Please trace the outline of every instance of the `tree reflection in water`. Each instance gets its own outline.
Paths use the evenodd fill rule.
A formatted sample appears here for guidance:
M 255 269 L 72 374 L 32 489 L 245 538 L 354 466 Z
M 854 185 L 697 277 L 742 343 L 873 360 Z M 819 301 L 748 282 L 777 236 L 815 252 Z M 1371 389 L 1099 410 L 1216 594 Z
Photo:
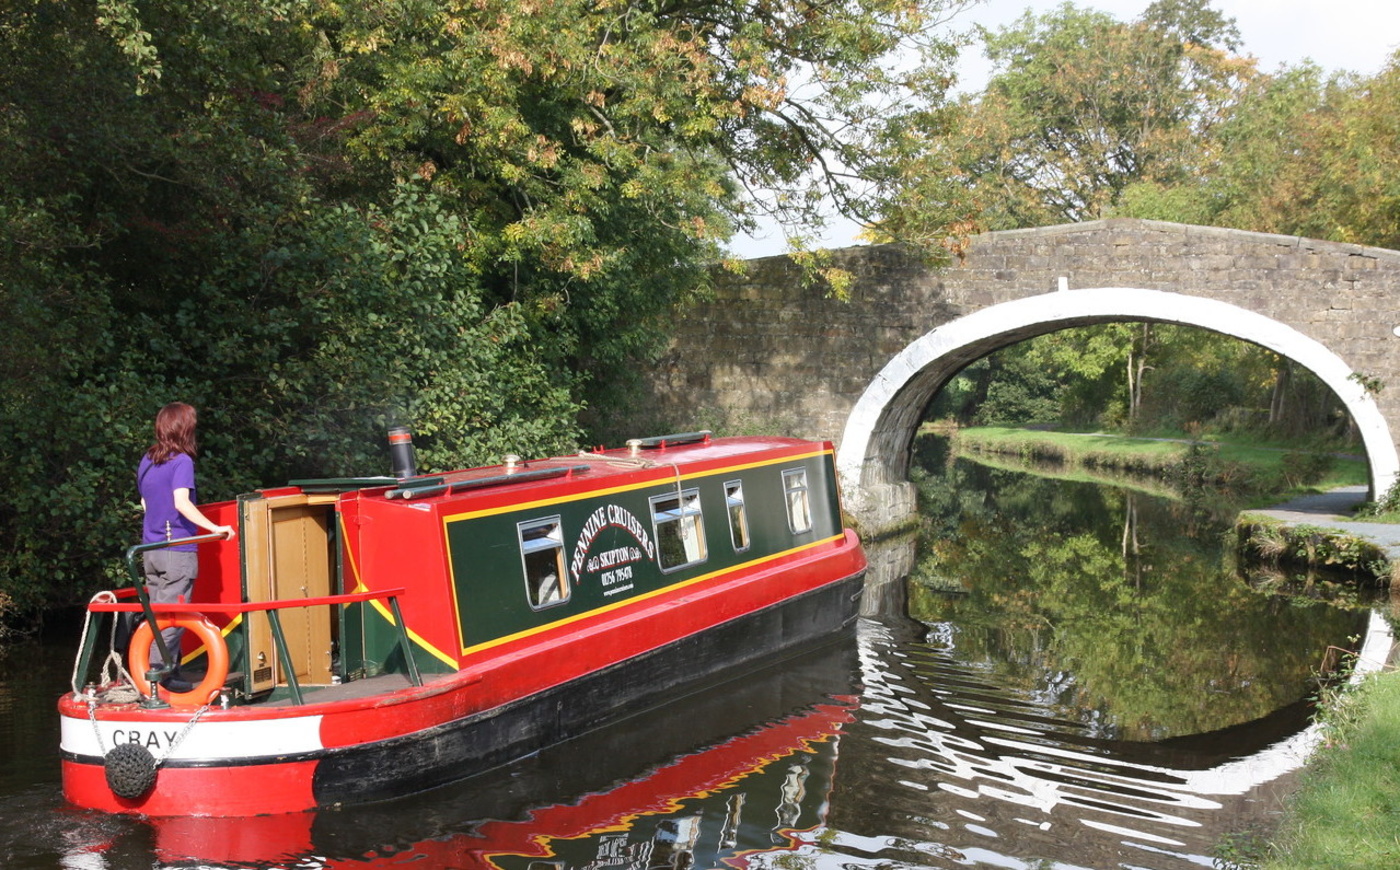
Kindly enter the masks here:
M 1366 613 L 1307 600 L 1257 594 L 1235 574 L 1228 549 L 1233 512 L 1203 510 L 1197 501 L 1146 494 L 1128 487 L 1059 480 L 957 460 L 945 465 L 943 473 L 919 475 L 927 532 L 910 587 L 909 615 L 949 636 L 960 661 L 986 666 L 1003 685 L 1033 694 L 1059 715 L 1089 727 L 1095 736 L 1129 741 L 1160 741 L 1220 730 L 1263 717 L 1306 698 L 1329 657 L 1327 648 L 1359 633 Z
M 1367 611 L 1256 593 L 1235 571 L 1229 553 L 1232 508 L 1198 492 L 1185 499 L 1152 482 L 1089 483 L 942 459 L 935 454 L 918 476 L 923 532 L 907 586 L 909 623 L 886 617 L 862 635 L 863 688 L 859 718 L 846 731 L 826 839 L 803 853 L 819 868 L 824 853 L 842 852 L 845 866 L 1180 868 L 1208 866 L 1222 837 L 1273 825 L 1296 770 L 1318 739 L 1309 701 L 1331 645 L 1353 644 L 1365 632 L 1370 652 L 1362 659 L 1382 661 L 1392 637 L 1385 620 Z M 898 562 L 875 548 L 878 561 Z

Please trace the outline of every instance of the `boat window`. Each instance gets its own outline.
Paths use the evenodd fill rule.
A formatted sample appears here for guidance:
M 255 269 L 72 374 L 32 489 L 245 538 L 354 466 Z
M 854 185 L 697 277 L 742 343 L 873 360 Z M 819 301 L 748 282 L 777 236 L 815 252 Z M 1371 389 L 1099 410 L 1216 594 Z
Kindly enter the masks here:
M 746 551 L 750 545 L 749 533 L 742 481 L 729 481 L 724 484 L 725 495 L 730 527 L 732 544 L 736 552 Z
M 518 527 L 528 601 L 533 609 L 539 609 L 563 603 L 569 599 L 570 591 L 564 569 L 564 547 L 560 517 L 553 517 L 519 523 Z
M 783 472 L 783 480 L 788 519 L 790 530 L 795 534 L 811 531 L 812 523 L 806 469 L 791 469 Z
M 656 496 L 651 499 L 651 508 L 660 564 L 664 572 L 702 561 L 707 557 L 707 552 L 698 490 L 692 488 L 677 495 Z

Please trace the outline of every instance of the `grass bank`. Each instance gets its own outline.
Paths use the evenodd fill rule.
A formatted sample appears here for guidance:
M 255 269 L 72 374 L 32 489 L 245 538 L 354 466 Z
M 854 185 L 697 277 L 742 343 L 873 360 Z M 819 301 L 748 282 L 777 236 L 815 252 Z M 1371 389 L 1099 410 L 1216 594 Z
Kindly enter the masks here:
M 1331 527 L 1281 521 L 1260 513 L 1247 511 L 1240 514 L 1236 522 L 1237 551 L 1246 563 L 1279 566 L 1305 566 L 1350 572 L 1360 584 L 1382 589 L 1392 584 L 1396 567 L 1383 547 L 1364 537 Z
M 1400 866 L 1400 765 L 1400 674 L 1391 672 L 1371 676 L 1333 700 L 1324 715 L 1328 730 L 1328 742 L 1309 764 L 1298 793 L 1294 796 L 1280 830 L 1258 861 L 1234 862 L 1241 867 L 1257 866 L 1267 870 L 1363 870 Z
M 1096 433 L 1075 433 L 1002 427 L 973 427 L 949 431 L 957 451 L 974 454 L 1007 455 L 1086 468 L 1111 469 L 1167 478 L 1184 475 L 1246 494 L 1249 506 L 1262 506 L 1293 495 L 1325 491 L 1343 486 L 1364 485 L 1368 480 L 1368 469 L 1363 459 L 1338 455 L 1328 450 L 1313 450 L 1246 443 L 1221 439 L 1194 440 L 1186 436 L 1146 438 Z
M 977 455 L 977 463 L 990 468 L 1020 472 L 1032 472 L 1039 477 L 1070 482 L 1079 482 L 1116 487 L 1158 497 L 1169 498 L 1176 497 L 1180 494 L 1169 483 L 1154 477 L 1147 477 L 1109 467 L 1060 464 L 1049 468 L 1043 463 L 1030 462 L 1017 456 L 984 452 Z

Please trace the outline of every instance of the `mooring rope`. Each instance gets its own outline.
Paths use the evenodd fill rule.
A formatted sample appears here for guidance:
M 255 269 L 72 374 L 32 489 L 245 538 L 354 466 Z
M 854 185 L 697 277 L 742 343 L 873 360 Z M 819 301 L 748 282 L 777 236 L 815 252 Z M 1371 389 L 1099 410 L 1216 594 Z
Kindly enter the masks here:
M 96 691 L 88 692 L 80 688 L 80 680 L 84 675 L 78 673 L 82 656 L 81 648 L 76 656 L 70 683 L 75 697 L 87 697 L 90 704 L 99 701 L 106 703 L 132 703 L 141 697 L 130 674 L 125 667 L 121 653 L 117 648 L 116 636 L 118 618 L 114 615 L 109 635 L 109 650 L 101 665 Z M 94 594 L 89 603 L 117 603 L 118 599 L 113 591 L 105 590 Z M 89 608 L 86 613 L 81 636 L 86 639 L 94 612 Z
M 102 692 L 103 700 L 112 703 L 129 703 L 139 699 L 140 695 L 130 674 L 125 667 L 121 653 L 116 647 L 117 626 L 118 618 L 114 615 L 109 635 L 109 652 L 102 665 L 100 685 L 107 687 Z
M 86 611 L 83 628 L 80 637 L 87 638 L 92 616 L 91 603 L 115 603 L 117 599 L 113 592 L 105 590 L 97 593 L 93 596 Z M 82 694 L 79 684 L 80 677 L 79 670 L 82 657 L 81 646 L 75 657 L 70 685 L 75 696 Z M 115 646 L 115 635 L 113 639 L 111 645 Z

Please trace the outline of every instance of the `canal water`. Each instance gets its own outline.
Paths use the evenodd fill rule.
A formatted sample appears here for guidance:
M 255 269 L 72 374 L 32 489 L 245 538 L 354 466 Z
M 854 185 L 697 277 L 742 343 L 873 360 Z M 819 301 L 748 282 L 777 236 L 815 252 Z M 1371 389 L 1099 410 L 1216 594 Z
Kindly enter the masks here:
M 233 820 L 116 818 L 66 807 L 60 792 L 54 701 L 68 680 L 72 651 L 64 642 L 33 642 L 0 655 L 0 867 L 111 870 L 142 868 L 624 868 L 1199 868 L 1271 828 L 1318 734 L 1309 704 L 1320 682 L 1342 678 L 1340 649 L 1364 650 L 1367 662 L 1388 654 L 1391 634 L 1379 612 L 1257 590 L 1229 559 L 1229 510 L 1139 483 L 1074 481 L 944 459 L 936 450 L 925 452 L 919 477 L 923 536 L 871 546 L 874 572 L 859 625 L 831 643 L 468 781 L 393 802 L 315 813 Z

